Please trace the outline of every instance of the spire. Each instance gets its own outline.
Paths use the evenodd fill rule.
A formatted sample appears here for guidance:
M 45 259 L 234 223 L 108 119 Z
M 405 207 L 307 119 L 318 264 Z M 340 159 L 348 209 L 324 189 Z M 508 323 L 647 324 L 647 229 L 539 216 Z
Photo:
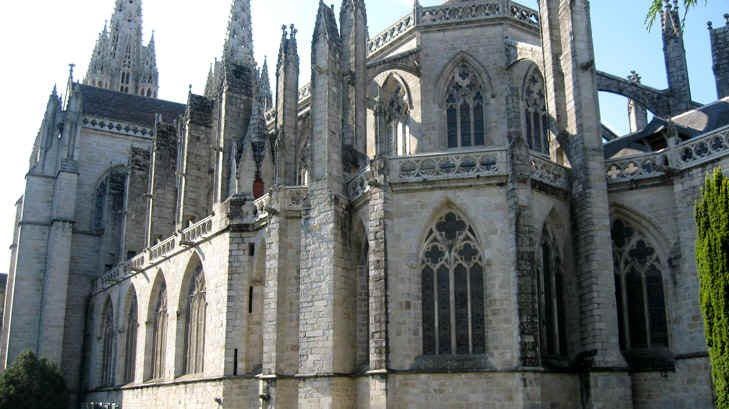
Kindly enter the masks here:
M 232 62 L 238 64 L 244 64 L 253 65 L 254 61 L 253 54 L 252 26 L 251 17 L 250 0 L 233 0 L 230 15 L 224 47 L 223 58 L 224 62 Z
M 272 100 L 272 90 L 271 92 L 269 73 L 267 63 L 267 59 L 264 55 L 264 59 L 263 66 L 261 72 L 261 89 L 264 95 L 265 102 L 264 107 L 265 111 L 269 110 L 273 107 Z
M 325 36 L 329 41 L 337 44 L 341 43 L 333 8 L 327 7 L 322 0 L 320 0 L 317 15 L 312 42 L 316 43 L 319 38 Z

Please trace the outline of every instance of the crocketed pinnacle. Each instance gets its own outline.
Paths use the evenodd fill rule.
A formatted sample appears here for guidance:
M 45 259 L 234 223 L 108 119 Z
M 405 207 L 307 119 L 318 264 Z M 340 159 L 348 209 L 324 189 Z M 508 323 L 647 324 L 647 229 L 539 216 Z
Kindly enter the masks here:
M 224 62 L 230 62 L 240 64 L 254 65 L 251 15 L 250 0 L 233 0 L 230 15 L 224 47 L 223 58 Z

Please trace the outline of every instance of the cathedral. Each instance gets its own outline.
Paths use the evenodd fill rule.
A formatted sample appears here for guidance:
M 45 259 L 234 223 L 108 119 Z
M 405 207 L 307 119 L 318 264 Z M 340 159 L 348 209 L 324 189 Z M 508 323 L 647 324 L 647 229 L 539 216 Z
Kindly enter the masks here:
M 710 409 L 714 407 L 709 361 L 698 297 L 693 209 L 706 173 L 716 167 L 729 168 L 729 22 L 709 26 L 718 100 L 705 106 L 692 101 L 679 7 L 668 1 L 660 13 L 668 89 L 644 86 L 636 72 L 626 78 L 599 71 L 595 62 L 588 0 L 541 0 L 537 11 L 508 0 L 451 0 L 428 8 L 418 4 L 381 33 L 370 38 L 365 0 L 342 0 L 339 14 L 320 1 L 311 46 L 311 72 L 300 74 L 296 27 L 284 25 L 271 83 L 268 65 L 254 60 L 250 0 L 233 0 L 223 50 L 210 69 L 203 96 L 190 93 L 184 104 L 159 100 L 154 38 L 142 44 L 142 0 L 116 0 L 112 18 L 99 35 L 83 81 L 70 75 L 64 95 L 53 89 L 33 147 L 22 198 L 18 199 L 0 347 L 2 368 L 28 349 L 58 364 L 72 392 L 71 409 L 320 409 L 603 409 Z M 619 137 L 600 123 L 598 91 L 627 96 L 631 133 Z

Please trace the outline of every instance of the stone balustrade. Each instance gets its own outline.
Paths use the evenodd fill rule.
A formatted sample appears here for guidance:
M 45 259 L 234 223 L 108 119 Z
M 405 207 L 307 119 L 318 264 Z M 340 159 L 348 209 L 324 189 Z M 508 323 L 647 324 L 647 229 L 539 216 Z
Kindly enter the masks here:
M 463 4 L 459 3 L 421 8 L 418 23 L 425 25 L 467 21 L 493 17 L 505 16 L 505 12 L 502 8 L 502 1 L 491 1 L 489 2 L 484 2 Z
M 368 53 L 370 56 L 402 36 L 411 30 L 415 25 L 415 19 L 413 13 L 411 13 L 403 17 L 369 41 L 368 46 Z
M 213 228 L 213 216 L 208 216 L 208 217 L 196 223 L 185 229 L 181 233 L 181 243 L 193 243 L 206 236 L 212 232 Z
M 298 90 L 298 95 L 299 103 L 303 102 L 311 97 L 311 83 L 308 83 Z
M 530 160 L 531 172 L 531 178 L 551 186 L 564 190 L 569 190 L 569 174 L 570 170 L 539 155 L 535 154 L 531 154 Z
M 346 191 L 349 199 L 353 201 L 357 199 L 363 195 L 368 191 L 370 187 L 368 181 L 368 176 L 370 172 L 370 168 L 371 167 L 367 166 L 356 175 L 349 180 L 346 185 Z
M 444 180 L 458 178 L 507 175 L 509 172 L 507 148 L 486 148 L 486 149 L 429 154 L 425 154 L 406 157 L 394 157 L 389 160 L 391 182 L 402 182 Z
M 614 183 L 638 180 L 664 176 L 668 168 L 678 172 L 707 162 L 729 154 L 729 125 L 699 137 L 687 141 L 659 152 L 654 152 L 607 160 L 606 165 L 607 179 L 608 183 Z

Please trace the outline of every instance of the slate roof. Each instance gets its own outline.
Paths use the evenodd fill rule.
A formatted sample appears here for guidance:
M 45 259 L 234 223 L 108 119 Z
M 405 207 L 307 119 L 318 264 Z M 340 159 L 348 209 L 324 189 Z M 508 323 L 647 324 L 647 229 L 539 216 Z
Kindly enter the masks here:
M 729 125 L 729 97 L 727 97 L 671 118 L 681 139 L 686 140 L 691 139 L 727 125 Z M 650 151 L 650 141 L 654 139 L 668 127 L 668 120 L 657 116 L 642 130 L 616 139 L 603 145 L 605 158 L 609 158 L 626 148 L 630 148 L 643 151 Z
M 81 98 L 81 107 L 84 114 L 142 125 L 150 128 L 154 126 L 156 114 L 161 114 L 164 120 L 170 122 L 185 113 L 186 105 L 152 98 L 138 96 L 80 84 L 76 84 Z

